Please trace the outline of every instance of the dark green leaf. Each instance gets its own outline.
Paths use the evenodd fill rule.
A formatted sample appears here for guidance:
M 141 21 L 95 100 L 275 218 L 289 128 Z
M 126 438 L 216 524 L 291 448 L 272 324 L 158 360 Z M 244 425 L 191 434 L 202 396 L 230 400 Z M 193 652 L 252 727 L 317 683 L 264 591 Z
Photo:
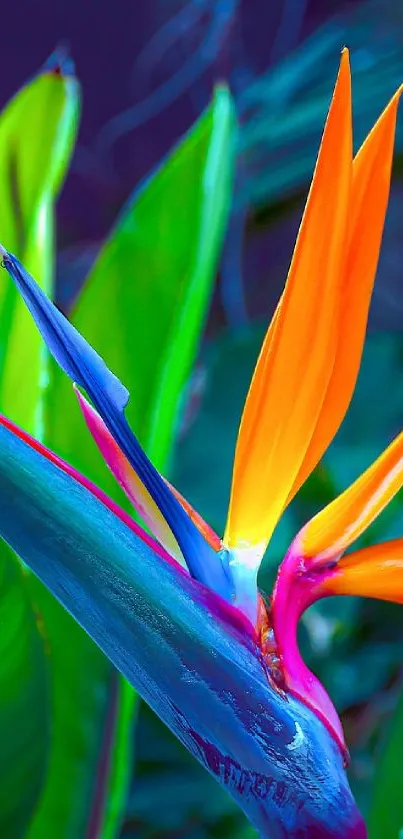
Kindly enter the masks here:
M 1 543 L 0 548 L 0 578 L 1 582 L 0 613 L 0 759 L 1 774 L 0 795 L 0 834 L 3 839 L 19 839 L 24 836 L 43 785 L 48 751 L 49 696 L 48 691 L 48 662 L 45 655 L 45 640 L 41 634 L 28 591 L 26 576 L 6 543 Z
M 403 802 L 401 781 L 403 766 L 402 746 L 403 742 L 403 693 L 390 724 L 387 742 L 383 754 L 378 761 L 373 784 L 372 801 L 368 821 L 369 835 L 370 839 L 396 839 L 403 824 Z

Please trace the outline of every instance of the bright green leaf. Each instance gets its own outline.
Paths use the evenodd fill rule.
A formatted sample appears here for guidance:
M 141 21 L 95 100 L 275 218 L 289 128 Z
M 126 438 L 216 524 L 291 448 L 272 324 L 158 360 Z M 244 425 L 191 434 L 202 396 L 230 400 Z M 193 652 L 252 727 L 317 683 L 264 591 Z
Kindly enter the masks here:
M 1 773 L 0 796 L 0 836 L 4 839 L 19 839 L 24 836 L 44 780 L 47 755 L 49 703 L 45 643 L 39 629 L 30 598 L 25 574 L 6 543 L 0 545 L 0 761 Z
M 57 65 L 39 75 L 16 95 L 0 115 L 0 192 L 1 238 L 36 274 L 42 286 L 50 290 L 52 271 L 53 236 L 53 206 L 71 151 L 77 118 L 77 84 L 72 76 L 65 77 Z M 0 764 L 3 768 L 0 796 L 0 834 L 3 839 L 16 839 L 25 833 L 43 784 L 48 755 L 50 706 L 44 645 L 30 596 L 30 576 L 22 570 L 17 559 L 5 544 L 0 543 L 1 596 L 0 601 Z M 39 335 L 7 274 L 3 271 L 0 286 L 0 409 L 32 432 L 39 418 L 38 406 L 44 369 L 44 356 Z
M 369 839 L 397 839 L 403 820 L 403 803 L 401 782 L 403 761 L 402 756 L 403 732 L 403 695 L 402 693 L 390 725 L 387 743 L 382 756 L 378 761 L 373 784 L 372 802 L 368 820 Z
M 230 200 L 235 125 L 231 100 L 226 88 L 218 89 L 213 104 L 165 162 L 129 202 L 91 271 L 73 314 L 73 321 L 133 394 L 126 415 L 156 465 L 163 470 L 167 465 L 179 406 L 203 325 L 216 271 Z M 90 800 L 94 803 L 90 817 L 94 835 L 109 839 L 118 833 L 130 773 L 131 729 L 136 700 L 132 689 L 116 673 L 83 632 L 65 615 L 56 618 L 56 606 L 51 606 L 55 613 L 47 616 L 60 650 L 66 637 L 70 638 L 68 653 L 76 665 L 66 670 L 61 653 L 56 660 L 54 672 L 55 686 L 62 684 L 63 701 L 51 762 L 51 779 L 43 807 L 29 839 L 44 839 L 53 835 L 54 824 L 63 825 L 63 837 L 74 839 L 83 833 L 83 816 Z M 47 443 L 121 503 L 128 506 L 88 434 L 68 380 L 54 366 L 47 404 Z M 78 766 L 67 772 L 73 734 L 73 719 L 87 774 L 86 779 Z M 107 735 L 113 722 L 112 735 L 100 742 L 99 731 L 108 716 Z M 106 772 L 95 776 L 95 768 L 100 762 L 100 752 Z M 80 719 L 76 710 L 82 706 L 83 694 L 88 698 Z M 75 799 L 76 822 L 67 802 Z M 46 618 L 48 599 L 40 604 Z M 84 721 L 89 714 L 91 727 Z
M 234 120 L 231 102 L 227 89 L 219 89 L 212 106 L 177 148 L 129 202 L 89 275 L 73 314 L 73 322 L 103 357 L 108 365 L 122 380 L 132 395 L 126 410 L 129 421 L 157 468 L 164 468 L 171 445 L 172 432 L 178 413 L 178 397 L 182 394 L 195 354 L 214 280 L 229 206 L 234 138 Z M 90 469 L 92 478 L 114 493 L 116 481 L 105 472 L 101 459 L 83 447 L 73 447 L 71 442 L 83 436 L 83 425 L 70 384 L 63 374 L 57 374 L 50 396 L 49 436 L 63 456 L 73 456 L 83 469 Z M 65 421 L 60 423 L 61 404 Z
M 71 154 L 77 122 L 78 106 L 77 82 L 73 76 L 64 76 L 58 66 L 39 75 L 13 98 L 0 116 L 0 184 L 1 238 L 2 244 L 20 258 L 45 290 L 51 293 L 53 266 L 53 206 Z M 38 425 L 38 397 L 44 378 L 44 359 L 40 337 L 14 286 L 4 271 L 0 285 L 0 402 L 2 411 L 23 427 L 31 430 Z M 24 377 L 24 388 L 19 387 Z

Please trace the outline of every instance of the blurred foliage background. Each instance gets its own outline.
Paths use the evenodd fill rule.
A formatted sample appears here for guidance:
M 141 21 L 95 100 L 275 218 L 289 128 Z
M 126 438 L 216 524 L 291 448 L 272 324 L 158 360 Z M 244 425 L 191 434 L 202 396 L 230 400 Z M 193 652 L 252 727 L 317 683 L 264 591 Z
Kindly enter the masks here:
M 169 473 L 174 483 L 220 533 L 224 525 L 235 439 L 243 402 L 260 343 L 284 282 L 342 46 L 350 46 L 353 78 L 355 140 L 358 145 L 403 77 L 403 3 L 392 0 L 328 0 L 151 0 L 147 5 L 121 0 L 114 7 L 91 0 L 56 4 L 24 0 L 5 11 L 0 98 L 2 106 L 41 64 L 59 41 L 69 45 L 83 89 L 83 116 L 69 173 L 56 210 L 56 297 L 62 309 L 68 312 L 119 209 L 209 103 L 215 82 L 227 79 L 233 94 L 239 123 L 234 193 L 222 257 L 215 278 L 210 309 L 196 364 L 186 386 Z M 389 604 L 345 598 L 315 605 L 301 622 L 301 645 L 307 662 L 325 684 L 341 714 L 351 749 L 350 781 L 356 797 L 369 822 L 371 836 L 397 837 L 403 822 L 403 804 L 400 779 L 403 775 L 403 608 Z M 360 378 L 349 414 L 327 455 L 280 523 L 259 578 L 262 588 L 269 590 L 279 561 L 299 526 L 368 465 L 402 427 L 403 411 L 403 211 L 403 119 L 400 114 L 392 192 Z M 211 837 L 246 839 L 254 835 L 235 805 L 189 756 L 142 702 L 128 735 L 134 742 L 133 778 L 121 836 L 125 839 L 207 839 Z M 372 528 L 368 538 L 375 541 L 403 534 L 402 500 L 398 497 Z M 35 123 L 29 120 L 25 129 L 34 139 Z M 52 836 L 64 836 L 62 825 L 54 825 Z M 96 839 L 96 830 L 85 837 Z

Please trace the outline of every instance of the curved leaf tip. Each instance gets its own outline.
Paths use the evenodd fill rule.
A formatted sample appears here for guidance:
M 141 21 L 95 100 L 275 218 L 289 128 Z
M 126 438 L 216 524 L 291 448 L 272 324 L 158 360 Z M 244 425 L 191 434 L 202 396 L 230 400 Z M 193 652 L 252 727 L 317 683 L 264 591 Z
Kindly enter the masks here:
M 54 75 L 63 76 L 74 76 L 75 72 L 75 65 L 66 45 L 62 44 L 57 47 L 56 48 L 45 62 L 42 69 L 42 72 L 47 72 Z

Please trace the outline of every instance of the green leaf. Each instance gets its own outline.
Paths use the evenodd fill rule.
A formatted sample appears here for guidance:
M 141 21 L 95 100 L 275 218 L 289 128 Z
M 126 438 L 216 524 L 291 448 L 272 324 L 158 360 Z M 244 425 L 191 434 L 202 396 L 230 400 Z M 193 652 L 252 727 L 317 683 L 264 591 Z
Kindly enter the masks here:
M 70 158 L 77 124 L 78 106 L 77 82 L 73 76 L 63 76 L 61 68 L 56 67 L 39 75 L 18 93 L 1 114 L 0 123 L 0 183 L 1 239 L 4 245 L 17 255 L 37 278 L 42 288 L 51 293 L 53 270 L 53 209 L 62 178 Z M 38 399 L 45 374 L 41 339 L 13 284 L 4 272 L 0 286 L 0 333 L 2 337 L 0 352 L 0 404 L 3 411 L 26 429 L 38 431 Z M 24 389 L 19 385 L 27 368 L 31 374 L 24 381 Z
M 129 202 L 88 277 L 72 316 L 73 321 L 132 393 L 126 412 L 129 422 L 158 468 L 164 468 L 171 445 L 172 431 L 178 412 L 178 401 L 188 377 L 205 317 L 215 274 L 229 206 L 234 138 L 234 122 L 231 101 L 225 88 L 219 88 L 211 107 L 178 147 Z M 112 476 L 108 479 L 101 458 L 88 453 L 88 447 L 72 447 L 72 441 L 83 436 L 83 425 L 70 384 L 63 374 L 57 373 L 50 395 L 49 435 L 64 456 L 72 456 L 85 468 L 90 468 L 92 477 L 105 485 L 106 479 L 111 493 L 115 492 L 115 482 Z M 59 422 L 61 404 L 67 413 L 65 422 Z
M 158 468 L 166 469 L 182 394 L 195 355 L 213 284 L 230 201 L 235 125 L 231 100 L 226 88 L 218 89 L 212 105 L 158 170 L 131 199 L 91 271 L 71 319 L 133 393 L 127 411 L 129 421 Z M 42 839 L 53 835 L 54 824 L 63 825 L 63 837 L 75 838 L 82 835 L 89 816 L 94 835 L 109 839 L 119 832 L 130 772 L 131 730 L 135 705 L 134 691 L 116 672 L 78 626 L 44 595 L 41 604 L 46 622 L 58 644 L 59 654 L 54 663 L 54 687 L 64 698 L 52 754 L 50 781 L 40 814 L 28 839 Z M 54 366 L 47 398 L 46 442 L 123 505 L 128 506 L 87 432 L 69 382 Z M 67 774 L 74 737 L 82 756 L 83 772 L 78 765 Z M 61 648 L 67 636 L 73 667 L 65 669 Z M 98 735 L 108 715 L 107 736 L 103 739 Z M 94 806 L 85 822 L 85 810 L 91 800 Z M 67 812 L 70 800 L 75 800 L 75 813 Z M 105 772 L 93 777 L 101 761 Z
M 48 663 L 45 656 L 45 643 L 39 629 L 30 598 L 24 573 L 9 547 L 3 542 L 0 547 L 0 716 L 0 764 L 2 768 L 0 791 L 0 834 L 3 839 L 19 839 L 24 836 L 44 780 L 47 756 L 49 704 L 47 673 Z
M 60 67 L 55 66 L 35 78 L 17 94 L 0 115 L 0 195 L 1 237 L 35 272 L 42 286 L 49 290 L 52 276 L 53 225 L 53 206 L 71 151 L 77 114 L 77 87 L 74 78 L 64 76 Z M 0 764 L 3 768 L 0 796 L 0 836 L 11 839 L 24 835 L 43 785 L 48 753 L 50 708 L 45 643 L 39 629 L 30 593 L 29 577 L 5 543 L 0 543 L 1 596 L 0 601 Z M 38 406 L 44 369 L 44 356 L 39 336 L 22 302 L 4 271 L 0 285 L 0 410 L 32 432 L 39 419 Z
M 372 802 L 368 820 L 369 839 L 377 839 L 382 836 L 386 839 L 397 839 L 403 822 L 403 804 L 401 782 L 403 761 L 402 756 L 403 730 L 403 693 L 402 693 L 390 725 L 386 746 L 382 755 L 378 761 L 373 783 Z

